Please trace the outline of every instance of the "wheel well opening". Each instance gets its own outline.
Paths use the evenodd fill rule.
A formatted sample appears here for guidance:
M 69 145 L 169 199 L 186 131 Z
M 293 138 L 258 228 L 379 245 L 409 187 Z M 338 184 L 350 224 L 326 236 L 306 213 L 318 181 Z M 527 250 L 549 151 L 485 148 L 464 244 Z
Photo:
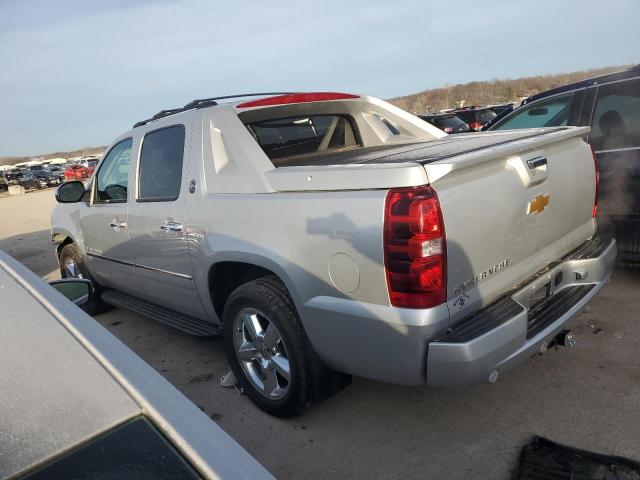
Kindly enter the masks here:
M 241 262 L 229 261 L 215 264 L 211 267 L 208 280 L 209 288 L 214 308 L 221 320 L 226 301 L 230 294 L 238 287 L 246 283 L 259 278 L 270 276 L 276 276 L 273 272 L 265 268 L 251 264 Z
M 72 244 L 74 243 L 71 237 L 66 237 L 56 248 L 57 253 L 57 257 L 59 258 L 61 250 L 67 245 Z

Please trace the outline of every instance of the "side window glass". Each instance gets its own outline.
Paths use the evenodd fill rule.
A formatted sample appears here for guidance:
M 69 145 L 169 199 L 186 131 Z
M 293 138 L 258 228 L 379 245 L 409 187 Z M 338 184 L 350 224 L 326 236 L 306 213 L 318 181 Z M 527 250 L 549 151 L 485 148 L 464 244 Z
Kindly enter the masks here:
M 185 128 L 181 124 L 148 133 L 143 139 L 139 170 L 139 188 L 138 199 L 144 201 L 172 201 L 179 197 L 182 176 L 185 136 Z
M 532 128 L 563 126 L 567 125 L 575 93 L 571 93 L 536 102 L 524 107 L 496 126 L 495 130 L 502 130 Z
M 132 146 L 132 139 L 130 138 L 120 142 L 111 149 L 105 158 L 96 176 L 96 188 L 94 198 L 94 203 L 109 203 L 126 202 L 127 198 L 127 191 L 129 167 L 129 163 Z
M 592 130 L 590 136 L 590 141 L 595 151 L 640 147 L 640 79 L 636 79 L 602 86 L 598 89 L 592 124 Z

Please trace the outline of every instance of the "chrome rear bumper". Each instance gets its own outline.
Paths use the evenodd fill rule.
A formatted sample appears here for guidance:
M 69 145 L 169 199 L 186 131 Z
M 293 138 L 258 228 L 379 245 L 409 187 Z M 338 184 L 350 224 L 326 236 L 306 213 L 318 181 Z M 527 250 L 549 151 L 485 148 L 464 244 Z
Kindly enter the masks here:
M 558 262 L 540 272 L 512 294 L 502 298 L 455 327 L 452 332 L 428 344 L 426 383 L 434 386 L 457 385 L 467 385 L 495 379 L 495 371 L 499 374 L 525 360 L 550 342 L 571 318 L 580 313 L 605 284 L 615 265 L 617 250 L 615 240 L 594 239 L 587 242 Z M 549 294 L 541 304 L 529 305 L 533 293 L 548 289 Z

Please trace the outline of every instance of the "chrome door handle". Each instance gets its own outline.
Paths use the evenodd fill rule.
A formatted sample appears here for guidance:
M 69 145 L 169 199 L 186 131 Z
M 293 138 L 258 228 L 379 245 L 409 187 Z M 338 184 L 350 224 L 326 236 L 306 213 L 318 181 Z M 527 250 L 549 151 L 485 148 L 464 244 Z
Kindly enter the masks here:
M 529 168 L 529 169 L 533 169 L 547 165 L 547 157 L 542 156 L 527 160 L 527 164 Z
M 178 233 L 183 231 L 183 227 L 182 224 L 176 222 L 170 221 L 165 221 L 160 227 L 160 229 L 168 233 Z
M 109 227 L 114 228 L 114 229 L 117 228 L 122 229 L 126 227 L 126 222 L 115 219 L 114 219 L 109 223 Z

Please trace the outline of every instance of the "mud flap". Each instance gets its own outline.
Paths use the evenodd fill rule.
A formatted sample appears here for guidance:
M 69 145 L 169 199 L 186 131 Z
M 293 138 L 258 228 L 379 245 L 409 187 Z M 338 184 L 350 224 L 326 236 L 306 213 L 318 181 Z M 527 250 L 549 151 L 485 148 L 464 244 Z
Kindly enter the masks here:
M 621 457 L 604 455 L 561 445 L 539 436 L 534 436 L 530 442 L 524 446 L 521 452 L 514 480 L 547 480 L 551 478 L 561 480 L 627 480 L 640 478 L 640 463 Z

